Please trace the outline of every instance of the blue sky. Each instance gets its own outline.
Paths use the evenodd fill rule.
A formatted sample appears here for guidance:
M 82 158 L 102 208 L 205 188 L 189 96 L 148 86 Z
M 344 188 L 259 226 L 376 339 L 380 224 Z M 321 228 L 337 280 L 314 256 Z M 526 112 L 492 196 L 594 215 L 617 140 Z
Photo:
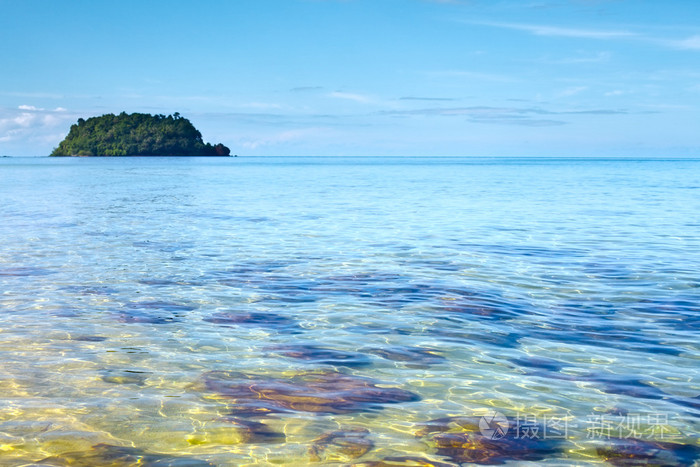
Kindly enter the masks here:
M 0 0 L 0 155 L 48 155 L 78 118 L 118 112 L 179 113 L 191 120 L 209 142 L 223 142 L 239 155 L 641 156 L 700 156 L 700 0 L 224 0 L 188 1 Z

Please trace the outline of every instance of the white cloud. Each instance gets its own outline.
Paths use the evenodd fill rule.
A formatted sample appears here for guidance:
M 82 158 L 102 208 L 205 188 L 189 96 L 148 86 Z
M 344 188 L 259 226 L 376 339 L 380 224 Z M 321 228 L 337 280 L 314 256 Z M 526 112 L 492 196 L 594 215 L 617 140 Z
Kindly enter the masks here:
M 274 103 L 256 102 L 251 102 L 240 105 L 241 107 L 246 108 L 262 110 L 276 110 L 284 108 L 282 105 Z
M 696 50 L 700 50 L 700 35 L 696 35 L 682 40 L 672 41 L 668 42 L 670 46 L 681 49 Z
M 463 70 L 442 70 L 440 71 L 429 71 L 425 73 L 430 76 L 441 77 L 448 77 L 461 78 L 473 80 L 481 80 L 491 82 L 516 82 L 520 80 L 510 75 L 486 73 Z
M 512 23 L 484 22 L 475 24 L 524 31 L 535 35 L 595 39 L 607 39 L 628 38 L 637 36 L 637 34 L 627 31 L 599 29 L 584 29 L 532 24 Z
M 585 86 L 573 86 L 575 87 L 570 87 L 565 89 L 561 91 L 557 94 L 557 97 L 568 97 L 576 95 L 581 93 L 587 90 L 589 88 Z
M 561 64 L 583 64 L 600 63 L 609 62 L 612 56 L 611 52 L 604 51 L 593 54 L 580 54 L 560 59 L 551 60 L 546 58 L 541 60 L 542 63 Z
M 700 35 L 694 35 L 684 39 L 674 40 L 663 39 L 649 35 L 645 35 L 625 30 L 597 29 L 573 28 L 538 24 L 493 22 L 468 22 L 468 24 L 473 24 L 522 31 L 539 36 L 564 37 L 574 38 L 608 40 L 619 39 L 638 40 L 674 48 L 688 50 L 700 50 Z M 597 57 L 591 57 L 592 61 L 606 61 L 609 57 L 604 53 Z
M 362 103 L 370 103 L 373 101 L 370 97 L 360 94 L 343 92 L 339 91 L 336 91 L 329 94 L 329 97 L 340 99 L 350 100 L 355 102 Z
M 17 109 L 0 108 L 0 142 L 6 143 L 21 142 L 35 143 L 39 145 L 52 144 L 57 144 L 65 134 L 72 122 L 76 119 L 76 115 L 70 113 L 64 108 L 58 108 L 54 110 L 47 110 L 31 105 L 20 105 Z
M 327 135 L 329 131 L 327 128 L 315 127 L 310 127 L 308 128 L 304 128 L 289 130 L 262 137 L 245 140 L 240 143 L 243 147 L 252 150 L 267 146 L 272 146 L 280 144 L 284 144 L 318 138 Z
M 625 109 L 573 109 L 551 110 L 538 107 L 503 107 L 473 106 L 471 107 L 437 107 L 398 111 L 389 111 L 381 112 L 381 115 L 400 117 L 450 117 L 463 118 L 467 121 L 475 123 L 483 123 L 526 126 L 536 127 L 565 125 L 571 122 L 568 116 L 577 116 L 594 115 L 607 116 L 628 114 Z
M 0 92 L 0 95 L 4 96 L 17 97 L 37 99 L 62 99 L 66 97 L 66 96 L 59 94 L 48 93 L 40 92 Z M 72 96 L 75 97 L 87 97 L 85 96 Z

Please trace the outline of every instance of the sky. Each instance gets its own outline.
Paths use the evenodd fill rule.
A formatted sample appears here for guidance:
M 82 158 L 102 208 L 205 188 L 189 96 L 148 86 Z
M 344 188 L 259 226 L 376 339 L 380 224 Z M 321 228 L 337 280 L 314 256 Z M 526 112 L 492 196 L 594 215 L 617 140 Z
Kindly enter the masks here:
M 0 0 L 0 155 L 47 156 L 78 119 L 125 111 L 168 115 L 177 112 L 192 121 L 207 142 L 225 144 L 240 156 L 499 156 L 594 157 L 700 157 L 700 0 L 212 0 L 200 1 L 154 0 Z

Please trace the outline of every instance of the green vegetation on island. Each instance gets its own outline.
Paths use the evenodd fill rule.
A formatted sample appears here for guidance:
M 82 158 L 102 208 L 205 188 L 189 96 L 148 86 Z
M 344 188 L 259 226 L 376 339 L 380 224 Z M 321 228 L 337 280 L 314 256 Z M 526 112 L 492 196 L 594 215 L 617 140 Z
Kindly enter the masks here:
M 222 144 L 213 145 L 203 142 L 201 134 L 188 119 L 181 117 L 179 113 L 167 116 L 138 113 L 127 114 L 123 111 L 120 115 L 108 114 L 86 119 L 78 118 L 78 123 L 71 126 L 69 134 L 50 155 L 53 156 L 227 156 L 231 150 Z

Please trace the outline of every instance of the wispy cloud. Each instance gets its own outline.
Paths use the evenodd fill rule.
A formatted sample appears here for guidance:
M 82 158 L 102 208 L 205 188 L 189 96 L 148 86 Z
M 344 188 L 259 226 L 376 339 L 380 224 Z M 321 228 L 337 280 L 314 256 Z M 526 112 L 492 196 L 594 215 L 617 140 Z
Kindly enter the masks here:
M 567 125 L 567 122 L 561 120 L 545 119 L 536 119 L 514 118 L 510 119 L 504 118 L 502 119 L 493 120 L 483 119 L 473 119 L 473 123 L 492 123 L 504 125 L 512 125 L 534 127 L 546 127 Z
M 66 97 L 65 95 L 53 93 L 37 92 L 0 92 L 0 96 L 19 97 L 31 99 L 62 99 Z
M 696 35 L 680 40 L 675 40 L 667 41 L 666 43 L 668 46 L 680 49 L 695 50 L 700 50 L 700 35 Z
M 620 30 L 598 29 L 587 29 L 573 28 L 535 24 L 513 23 L 491 22 L 470 23 L 482 25 L 528 32 L 533 35 L 593 39 L 615 39 L 636 37 L 639 35 L 630 31 Z
M 241 104 L 241 107 L 246 108 L 264 110 L 278 110 L 283 108 L 284 106 L 280 104 L 275 103 L 259 102 L 250 102 L 248 103 Z
M 462 78 L 472 80 L 476 80 L 492 82 L 497 82 L 510 83 L 520 81 L 515 77 L 510 75 L 489 73 L 467 70 L 437 70 L 431 71 L 424 72 L 424 74 L 433 77 Z
M 618 115 L 630 113 L 628 111 L 619 109 L 606 109 L 562 110 L 556 111 L 543 109 L 538 107 L 503 107 L 481 106 L 463 107 L 427 108 L 418 109 L 380 112 L 383 116 L 409 117 L 460 117 L 476 123 L 488 123 L 510 125 L 533 126 L 556 126 L 570 123 L 560 117 L 568 115 Z
M 604 40 L 635 40 L 667 47 L 685 50 L 700 50 L 700 35 L 693 35 L 683 39 L 675 40 L 657 37 L 652 34 L 644 34 L 622 29 L 586 28 L 577 28 L 552 25 L 524 23 L 496 22 L 484 22 L 462 21 L 468 24 L 485 26 L 526 32 L 533 35 L 540 36 Z M 602 53 L 597 56 L 580 59 L 573 58 L 570 62 L 607 61 L 610 54 Z
M 298 93 L 301 92 L 301 93 L 308 92 L 315 92 L 320 91 L 324 89 L 322 86 L 298 86 L 300 87 L 295 87 L 290 89 L 290 92 Z
M 319 113 L 300 113 L 290 111 L 286 112 L 206 112 L 193 115 L 206 119 L 213 119 L 232 122 L 234 124 L 252 125 L 256 126 L 265 127 L 269 126 L 278 128 L 283 126 L 288 127 L 327 125 L 331 125 L 336 124 L 340 117 L 339 115 Z
M 559 92 L 556 97 L 569 97 L 580 94 L 580 93 L 584 92 L 589 88 L 586 86 L 574 86 L 565 89 Z
M 434 97 L 430 97 L 410 96 L 403 96 L 405 97 L 400 97 L 399 100 L 412 101 L 454 101 L 458 100 L 456 98 Z
M 340 91 L 331 92 L 328 96 L 333 98 L 348 100 L 360 103 L 370 103 L 374 100 L 368 96 L 361 94 L 344 92 Z
M 17 107 L 19 110 L 36 112 L 43 112 L 47 110 L 44 108 L 39 108 L 35 106 L 31 105 L 20 105 Z M 58 112 L 63 112 L 67 111 L 67 109 L 62 107 L 58 107 L 56 108 L 48 111 L 49 113 Z
M 308 128 L 303 128 L 288 130 L 255 138 L 249 138 L 240 142 L 241 146 L 247 149 L 253 150 L 262 147 L 302 142 L 323 137 L 328 135 L 330 130 L 322 127 L 310 127 Z
M 568 65 L 605 63 L 610 61 L 612 57 L 612 53 L 607 51 L 604 51 L 593 54 L 586 54 L 570 55 L 572 56 L 557 59 L 545 58 L 538 60 L 538 62 L 548 64 L 561 64 Z

